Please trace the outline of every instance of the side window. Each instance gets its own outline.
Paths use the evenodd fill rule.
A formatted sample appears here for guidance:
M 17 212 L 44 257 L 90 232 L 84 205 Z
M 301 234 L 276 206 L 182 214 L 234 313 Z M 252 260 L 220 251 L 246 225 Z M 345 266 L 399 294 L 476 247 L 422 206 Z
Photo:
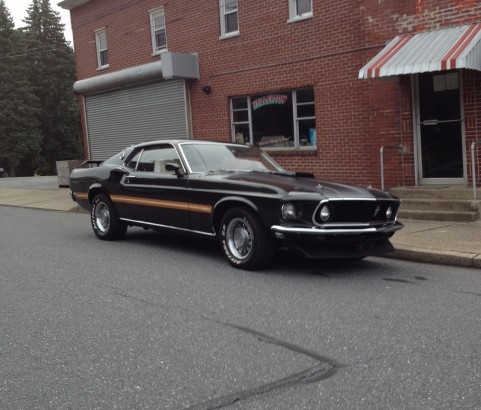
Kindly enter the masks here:
M 95 32 L 98 67 L 98 69 L 108 68 L 109 64 L 108 59 L 107 38 L 106 29 L 100 29 Z
M 142 153 L 142 150 L 139 150 L 131 159 L 130 158 L 126 164 L 127 167 L 131 169 L 136 170 L 139 159 Z
M 151 32 L 152 42 L 153 54 L 158 54 L 163 50 L 167 50 L 166 36 L 165 17 L 163 8 L 159 8 L 152 11 L 150 13 Z
M 167 174 L 165 173 L 171 174 L 171 171 L 167 171 L 165 167 L 167 163 L 175 163 L 181 166 L 181 163 L 176 151 L 172 146 L 165 146 L 161 147 L 157 147 L 147 148 L 142 151 L 137 166 L 136 170 L 139 171 L 160 173 Z M 136 160 L 137 155 L 135 155 L 132 161 Z
M 289 0 L 289 18 L 288 22 L 292 22 L 304 19 L 310 18 L 313 16 L 312 5 L 312 0 Z
M 239 34 L 238 11 L 238 0 L 220 0 L 220 8 L 221 30 L 221 38 L 231 37 Z

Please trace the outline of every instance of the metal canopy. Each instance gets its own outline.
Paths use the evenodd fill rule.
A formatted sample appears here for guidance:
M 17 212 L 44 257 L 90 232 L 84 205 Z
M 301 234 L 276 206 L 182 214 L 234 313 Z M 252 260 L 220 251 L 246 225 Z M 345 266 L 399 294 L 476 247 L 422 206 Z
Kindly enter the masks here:
M 418 73 L 440 71 L 465 68 L 481 71 L 481 23 L 447 28 L 414 34 L 402 35 L 396 37 L 379 53 L 359 71 L 359 79 L 376 78 Z
M 127 86 L 137 85 L 150 81 L 178 79 L 193 80 L 198 80 L 200 76 L 199 71 L 198 54 L 167 53 L 162 53 L 161 60 L 116 71 L 80 80 L 74 83 L 74 93 L 82 95 L 103 92 L 116 89 Z

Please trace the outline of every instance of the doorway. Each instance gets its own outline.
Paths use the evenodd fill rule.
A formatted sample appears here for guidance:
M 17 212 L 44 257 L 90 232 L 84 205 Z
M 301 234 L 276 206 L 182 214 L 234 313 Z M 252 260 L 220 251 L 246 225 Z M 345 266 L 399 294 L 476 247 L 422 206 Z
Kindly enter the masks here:
M 419 184 L 460 184 L 465 183 L 466 167 L 464 144 L 464 132 L 460 73 L 456 71 L 419 74 L 416 78 L 415 90 L 417 95 L 415 99 L 416 122 L 417 171 Z

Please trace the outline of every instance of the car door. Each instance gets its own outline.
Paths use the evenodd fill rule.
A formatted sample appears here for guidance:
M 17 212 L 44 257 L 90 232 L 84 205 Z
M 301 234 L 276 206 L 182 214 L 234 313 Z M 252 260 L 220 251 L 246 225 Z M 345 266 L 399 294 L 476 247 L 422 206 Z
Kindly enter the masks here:
M 144 223 L 153 226 L 189 229 L 188 180 L 186 176 L 180 177 L 173 171 L 167 171 L 166 163 L 177 163 L 183 169 L 181 161 L 174 147 L 170 144 L 161 144 L 143 147 L 132 153 L 126 161 L 127 168 L 131 170 L 120 179 L 120 191 L 111 197 L 116 205 L 121 219 L 131 221 Z

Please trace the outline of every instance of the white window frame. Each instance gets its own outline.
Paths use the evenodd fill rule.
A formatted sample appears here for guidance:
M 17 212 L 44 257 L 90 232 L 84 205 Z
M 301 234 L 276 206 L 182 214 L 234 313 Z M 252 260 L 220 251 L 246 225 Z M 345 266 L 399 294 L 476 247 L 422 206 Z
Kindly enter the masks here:
M 97 62 L 98 64 L 97 69 L 100 70 L 105 69 L 109 67 L 108 56 L 108 50 L 107 33 L 105 28 L 102 28 L 95 31 L 96 46 L 97 58 Z M 105 52 L 107 56 L 107 64 L 102 64 L 102 53 Z M 102 36 L 103 37 L 105 42 L 105 46 L 106 47 L 102 48 Z
M 149 11 L 150 18 L 151 34 L 152 45 L 153 55 L 157 55 L 163 52 L 167 51 L 167 39 L 166 32 L 165 15 L 163 7 L 161 7 L 153 10 Z M 165 37 L 166 41 L 165 42 L 165 46 L 159 48 L 156 41 L 156 32 L 163 30 Z M 163 17 L 164 24 L 163 27 L 156 27 L 155 20 L 158 17 Z
M 239 142 L 236 138 L 235 125 L 248 125 L 249 129 L 249 140 L 242 143 L 253 145 L 253 132 L 254 134 L 252 116 L 252 96 L 237 96 L 230 99 L 231 131 L 233 142 Z M 291 93 L 293 114 L 294 132 L 294 146 L 290 147 L 267 147 L 264 149 L 271 151 L 281 151 L 316 150 L 318 145 L 317 137 L 314 145 L 304 146 L 300 144 L 299 125 L 300 121 L 312 120 L 316 121 L 316 116 L 302 117 L 298 117 L 297 113 L 299 106 L 308 105 L 315 105 L 315 99 L 311 102 L 298 103 L 297 98 L 297 92 L 306 89 L 298 89 L 289 91 L 285 93 Z M 234 111 L 245 111 L 248 111 L 248 121 L 242 121 L 234 122 Z M 237 98 L 247 98 L 247 107 L 235 110 L 234 109 L 233 100 Z
M 314 0 L 311 0 L 311 9 L 310 11 L 305 13 L 299 14 L 297 10 L 297 1 L 299 0 L 288 0 L 289 2 L 289 16 L 288 23 L 291 23 L 303 20 L 309 19 L 313 17 L 313 4 L 312 4 Z
M 221 31 L 221 35 L 220 39 L 228 38 L 232 37 L 237 36 L 240 34 L 239 29 L 239 17 L 238 0 L 237 1 L 237 8 L 233 11 L 226 13 L 226 0 L 219 0 L 220 15 Z M 233 14 L 236 13 L 237 17 L 237 25 L 238 29 L 234 31 L 228 32 L 227 33 L 226 17 L 231 14 Z

